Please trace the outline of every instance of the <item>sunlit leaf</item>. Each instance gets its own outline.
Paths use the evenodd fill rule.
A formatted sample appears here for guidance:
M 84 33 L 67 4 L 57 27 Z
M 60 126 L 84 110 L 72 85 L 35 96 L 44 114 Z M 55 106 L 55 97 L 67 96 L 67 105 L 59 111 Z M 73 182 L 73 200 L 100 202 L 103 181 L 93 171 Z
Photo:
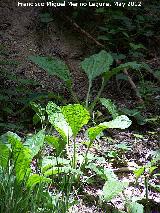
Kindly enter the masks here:
M 136 202 L 130 202 L 128 205 L 128 213 L 143 213 L 144 211 L 144 206 L 143 205 Z
M 10 154 L 11 148 L 10 144 L 8 144 L 8 141 L 1 139 L 3 138 L 1 135 L 0 142 L 0 167 L 1 165 L 4 169 L 5 168 L 7 167 Z
M 65 141 L 58 137 L 50 135 L 48 135 L 45 137 L 45 141 L 50 145 L 56 149 L 56 152 L 58 156 L 64 149 L 66 144 Z
M 45 172 L 53 167 L 55 167 L 55 168 L 59 166 L 60 167 L 68 166 L 70 165 L 70 161 L 66 159 L 58 157 L 54 157 L 50 156 L 52 157 L 44 157 L 42 161 L 42 172 L 45 173 Z
M 130 119 L 127 116 L 123 115 L 122 115 L 117 117 L 114 120 L 107 122 L 100 123 L 98 126 L 92 127 L 88 129 L 88 135 L 90 140 L 93 141 L 104 129 L 111 128 L 118 128 L 123 129 L 128 128 L 131 124 L 132 123 Z
M 52 124 L 62 137 L 65 142 L 67 142 L 69 137 L 73 136 L 72 135 L 72 131 L 63 114 L 62 113 L 61 108 L 52 102 L 49 102 L 46 108 L 46 111 L 48 115 L 49 121 Z
M 107 202 L 110 201 L 121 193 L 128 185 L 128 183 L 124 183 L 116 180 L 108 180 L 110 181 L 106 181 L 104 186 L 103 187 L 103 196 L 106 202 L 107 200 Z
M 31 172 L 30 165 L 32 160 L 32 156 L 30 151 L 31 150 L 26 147 L 23 147 L 21 150 L 15 163 L 16 175 L 16 177 L 18 181 L 22 181 L 29 176 L 30 172 Z
M 36 155 L 37 155 L 40 150 L 42 147 L 44 143 L 45 134 L 44 130 L 42 130 L 40 131 L 36 134 L 27 138 L 23 145 L 26 147 L 27 147 L 31 150 L 32 158 Z
M 70 126 L 72 130 L 74 137 L 76 137 L 76 136 L 82 127 L 83 126 L 88 123 L 88 122 L 90 118 L 89 112 L 81 105 L 79 104 L 70 104 L 66 106 L 65 105 L 62 109 L 62 112 L 65 117 L 65 118 Z
M 29 188 L 33 188 L 36 184 L 49 183 L 52 181 L 50 178 L 48 178 L 41 176 L 37 174 L 34 174 L 30 176 L 27 181 L 26 186 Z
M 143 167 L 141 167 L 138 169 L 134 171 L 134 173 L 137 179 L 144 173 L 145 169 L 144 165 Z
M 12 154 L 16 175 L 17 181 L 21 181 L 30 174 L 30 164 L 32 159 L 31 150 L 28 148 L 23 146 L 22 141 L 21 143 L 21 138 L 16 134 L 12 132 L 8 132 L 2 136 L 2 140 L 5 141 L 7 141 L 7 143 L 11 144 Z

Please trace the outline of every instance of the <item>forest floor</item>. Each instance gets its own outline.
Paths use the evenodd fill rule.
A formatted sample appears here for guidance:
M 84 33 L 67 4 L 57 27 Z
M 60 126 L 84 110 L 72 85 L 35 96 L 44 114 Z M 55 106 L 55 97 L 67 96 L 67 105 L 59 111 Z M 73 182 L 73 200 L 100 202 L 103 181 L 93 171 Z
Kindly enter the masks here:
M 15 1 L 4 1 L 0 7 L 0 27 L 1 31 L 0 36 L 0 42 L 9 49 L 9 54 L 7 58 L 20 62 L 17 68 L 12 71 L 18 76 L 36 80 L 40 85 L 33 90 L 38 91 L 50 91 L 61 94 L 67 99 L 70 99 L 69 95 L 60 80 L 53 76 L 48 76 L 46 72 L 39 68 L 28 60 L 28 56 L 32 55 L 53 56 L 64 60 L 70 68 L 71 73 L 74 81 L 74 89 L 80 100 L 84 100 L 87 89 L 87 79 L 80 67 L 80 61 L 93 52 L 92 43 L 88 44 L 88 40 L 78 33 L 73 31 L 74 30 L 65 23 L 55 20 L 43 27 L 39 22 L 39 14 L 41 13 L 41 9 L 37 8 L 17 7 Z M 113 131 L 111 134 L 109 133 L 104 134 L 101 138 L 96 140 L 94 148 L 91 149 L 91 154 L 110 158 L 110 162 L 105 165 L 106 167 L 114 169 L 120 180 L 127 179 L 130 183 L 129 187 L 124 192 L 126 197 L 131 197 L 135 196 L 143 198 L 145 194 L 144 181 L 144 178 L 139 179 L 139 184 L 135 185 L 135 178 L 132 171 L 138 166 L 142 166 L 147 164 L 151 158 L 151 152 L 158 150 L 160 148 L 159 137 L 160 128 L 155 129 L 149 126 L 143 127 L 139 127 L 138 125 L 126 131 Z M 72 209 L 72 212 L 92 213 L 93 212 L 104 212 L 103 207 L 97 205 L 97 197 L 99 197 L 101 185 L 96 182 L 92 185 L 88 186 L 83 190 L 84 195 L 78 197 L 80 203 Z M 131 89 L 127 87 L 124 87 L 120 97 L 119 92 L 115 90 L 115 85 L 110 83 L 103 94 L 106 97 L 116 100 L 117 105 L 127 107 L 136 105 L 136 101 L 133 97 Z M 150 189 L 149 192 L 149 199 L 153 201 L 155 212 L 160 212 L 160 197 L 158 193 Z M 123 195 L 112 200 L 112 206 L 114 206 L 120 210 L 124 210 Z M 79 141 L 76 143 L 86 140 L 82 132 L 79 136 Z M 122 148 L 117 149 L 117 144 L 122 144 L 126 146 L 126 150 Z M 83 145 L 79 147 L 80 151 L 86 148 Z M 157 183 L 157 179 L 152 179 L 153 183 Z

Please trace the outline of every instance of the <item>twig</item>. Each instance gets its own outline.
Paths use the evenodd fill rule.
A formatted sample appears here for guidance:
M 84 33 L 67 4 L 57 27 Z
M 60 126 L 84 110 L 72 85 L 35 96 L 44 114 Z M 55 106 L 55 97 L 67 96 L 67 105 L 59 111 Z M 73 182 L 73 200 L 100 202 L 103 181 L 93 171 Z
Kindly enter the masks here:
M 137 89 L 136 85 L 135 84 L 129 74 L 126 68 L 125 70 L 124 68 L 123 73 L 127 76 L 129 83 L 130 83 L 132 88 L 135 92 L 138 99 L 140 103 L 143 103 L 144 102 L 138 90 Z
M 75 28 L 75 29 L 79 31 L 91 40 L 97 45 L 102 48 L 105 48 L 105 45 L 102 44 L 98 41 L 96 39 L 83 29 L 75 22 L 70 18 L 68 16 L 64 16 L 66 20 L 70 22 Z

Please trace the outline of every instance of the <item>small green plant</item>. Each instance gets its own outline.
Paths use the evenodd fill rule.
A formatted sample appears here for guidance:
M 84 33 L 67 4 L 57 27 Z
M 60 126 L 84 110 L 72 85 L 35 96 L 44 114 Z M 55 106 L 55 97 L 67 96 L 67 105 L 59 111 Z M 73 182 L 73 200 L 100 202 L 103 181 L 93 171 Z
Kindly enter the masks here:
M 127 160 L 125 156 L 125 153 L 129 151 L 131 151 L 131 146 L 126 145 L 125 143 L 123 143 L 115 145 L 115 147 L 105 153 L 106 156 L 109 160 L 111 162 L 115 165 L 125 165 L 127 164 Z
M 152 155 L 152 160 L 148 163 L 145 165 L 140 167 L 136 170 L 134 172 L 135 175 L 137 180 L 138 180 L 138 178 L 142 177 L 144 180 L 145 194 L 146 204 L 147 204 L 149 200 L 148 191 L 149 193 L 149 189 L 150 185 L 152 187 L 152 183 L 150 183 L 150 181 L 152 177 L 153 176 L 157 177 L 160 175 L 158 174 L 153 174 L 158 168 L 159 163 L 160 159 L 160 152 L 158 151 L 156 151 L 151 153 Z M 156 190 L 156 185 L 153 185 L 153 189 L 154 187 Z M 158 185 L 157 188 L 158 190 Z

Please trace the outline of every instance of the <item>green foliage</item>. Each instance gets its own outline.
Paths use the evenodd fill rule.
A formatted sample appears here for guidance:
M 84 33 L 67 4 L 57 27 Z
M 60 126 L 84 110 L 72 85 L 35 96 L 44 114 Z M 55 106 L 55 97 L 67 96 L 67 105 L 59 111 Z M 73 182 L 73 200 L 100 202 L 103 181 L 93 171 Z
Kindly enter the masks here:
M 139 125 L 142 125 L 146 124 L 147 121 L 145 117 L 142 116 L 140 111 L 137 109 L 133 109 L 123 108 L 121 111 L 122 113 L 128 115 L 130 117 L 136 118 L 135 119 Z
M 20 63 L 14 60 L 12 60 L 8 59 L 9 51 L 4 45 L 3 47 L 4 51 L 0 51 L 0 56 L 2 59 L 1 64 L 2 66 L 0 74 L 1 85 L 0 86 L 0 110 L 1 108 L 0 115 L 0 131 L 1 133 L 9 129 L 10 130 L 22 130 L 28 121 L 29 120 L 29 116 L 27 114 L 27 110 L 24 113 L 24 109 L 27 109 L 28 105 L 31 100 L 30 94 L 34 95 L 32 90 L 35 86 L 39 85 L 36 81 L 29 79 L 27 79 L 19 74 L 14 72 L 14 71 Z M 12 120 L 16 121 L 14 122 L 14 124 Z M 33 101 L 33 96 L 32 99 Z
M 49 209 L 48 205 L 46 208 L 41 202 L 44 196 L 44 192 L 43 187 L 50 182 L 51 182 L 51 178 L 46 178 L 39 174 L 32 174 L 31 170 L 30 165 L 37 152 L 36 150 L 40 149 L 40 145 L 38 144 L 39 138 L 41 141 L 42 132 L 40 132 L 32 138 L 36 141 L 35 142 L 31 141 L 33 143 L 27 147 L 23 144 L 20 137 L 14 133 L 8 132 L 0 137 L 0 144 L 3 145 L 1 150 L 0 148 L 0 156 L 4 157 L 3 156 L 5 152 L 6 156 L 3 160 L 0 160 L 0 207 L 1 211 L 9 213 L 12 212 L 25 212 L 30 211 L 35 212 L 36 209 L 41 208 L 44 210 Z M 46 202 L 47 206 L 50 202 Z M 48 192 L 46 190 L 46 197 Z M 30 146 L 34 144 L 34 147 Z
M 112 50 L 119 52 L 120 49 L 122 54 L 123 53 L 128 51 L 127 57 L 131 57 L 133 51 L 137 51 L 139 54 L 143 50 L 144 46 L 149 46 L 150 39 L 156 39 L 157 33 L 157 28 L 159 20 L 158 9 L 159 11 L 159 3 L 156 1 L 149 1 L 141 7 L 125 7 L 125 11 L 122 7 L 111 7 L 108 12 L 108 8 L 99 8 L 95 10 L 95 16 L 101 17 L 101 21 L 98 27 L 99 31 L 98 35 L 98 39 L 100 39 L 106 47 Z M 124 1 L 127 5 L 128 5 L 128 1 Z M 113 3 L 110 3 L 114 5 L 113 1 L 109 1 Z M 150 16 L 150 12 L 152 13 L 152 17 Z M 144 52 L 146 56 L 147 51 Z M 129 15 L 132 14 L 132 17 Z
M 128 207 L 128 213 L 143 213 L 144 211 L 144 206 L 143 205 L 136 202 L 130 202 L 127 207 Z
M 38 104 L 34 103 L 36 102 L 32 102 L 30 103 L 32 108 L 36 113 L 33 118 L 33 123 L 36 124 L 40 121 L 41 121 L 42 127 L 43 129 L 43 124 L 45 121 L 45 109 L 40 106 L 42 105 Z
M 108 53 L 105 51 L 103 50 L 97 54 L 93 55 L 88 58 L 86 58 L 82 63 L 81 61 L 81 65 L 83 69 L 87 75 L 89 80 L 89 84 L 92 84 L 92 81 L 97 77 L 108 71 L 109 71 L 111 64 L 112 66 L 113 60 L 112 56 Z
M 58 137 L 50 135 L 46 135 L 45 138 L 45 140 L 48 144 L 56 149 L 56 155 L 59 156 L 61 154 L 65 147 L 66 143 L 64 140 Z
M 121 72 L 125 69 L 134 69 L 132 70 L 148 69 L 145 65 L 137 63 L 136 61 L 132 62 L 128 62 L 111 69 L 110 68 L 113 63 L 113 59 L 112 55 L 104 50 L 103 50 L 96 54 L 84 59 L 81 63 L 81 66 L 84 71 L 87 75 L 89 83 L 88 88 L 88 90 L 86 98 L 86 108 L 90 110 L 91 113 L 92 111 L 100 97 L 103 90 L 106 84 L 111 78 L 111 77 L 116 75 Z M 29 58 L 32 62 L 36 64 L 41 68 L 48 72 L 49 75 L 55 75 L 65 82 L 65 85 L 70 92 L 73 98 L 76 102 L 78 101 L 76 96 L 73 90 L 72 89 L 72 81 L 71 77 L 70 72 L 66 64 L 62 61 L 58 59 L 48 57 L 36 56 L 30 56 Z M 102 79 L 102 83 L 98 93 L 93 102 L 89 107 L 89 105 L 92 86 L 93 80 L 94 80 L 101 75 Z
M 106 181 L 105 182 L 105 183 L 102 190 L 102 194 L 100 195 L 100 199 L 108 202 L 110 201 L 121 193 L 128 185 L 128 183 L 124 182 L 120 182 L 118 179 L 118 178 L 111 169 L 107 169 L 96 165 L 97 164 L 92 163 L 88 163 L 90 164 L 85 168 L 89 168 L 93 171 L 99 176 Z
M 157 85 L 153 83 L 150 81 L 140 81 L 138 87 L 139 85 L 139 90 L 142 97 L 146 100 L 150 99 L 149 98 L 155 101 L 154 98 L 151 97 L 154 97 L 159 94 L 160 90 L 160 86 L 159 88 L 158 83 Z
M 32 158 L 38 154 L 38 153 L 41 149 L 43 147 L 45 136 L 44 130 L 39 131 L 37 134 L 36 134 L 27 138 L 25 142 L 24 141 L 23 146 L 27 147 L 31 150 L 31 154 Z
M 112 116 L 113 119 L 115 119 L 119 114 L 117 109 L 114 103 L 111 103 L 113 102 L 109 99 L 104 98 L 100 98 L 100 101 L 103 106 L 107 109 Z
M 0 140 L 0 148 L 1 152 L 0 157 L 0 165 L 4 168 L 6 168 L 8 163 L 10 152 L 10 148 L 9 144 L 6 143 L 6 141 Z
M 124 69 L 131 70 L 145 70 L 146 72 L 141 73 L 138 90 L 146 102 L 154 99 L 157 109 L 159 96 L 159 89 L 157 81 L 159 81 L 159 67 L 154 73 L 147 64 L 141 63 L 138 61 L 145 61 L 153 55 L 152 51 L 148 52 L 148 47 L 156 48 L 153 43 L 158 40 L 159 7 L 155 4 L 150 9 L 151 4 L 147 2 L 147 6 L 139 7 L 126 7 L 124 11 L 119 7 L 101 8 L 93 8 L 92 13 L 92 19 L 95 26 L 95 20 L 100 18 L 101 27 L 97 24 L 99 31 L 96 29 L 97 36 L 106 47 L 107 51 L 103 50 L 98 53 L 86 58 L 81 62 L 81 66 L 88 78 L 89 86 L 86 101 L 86 108 L 79 104 L 73 104 L 65 105 L 67 101 L 62 98 L 51 93 L 33 93 L 32 89 L 39 84 L 31 80 L 24 79 L 10 71 L 18 65 L 16 61 L 6 59 L 7 52 L 0 44 L 0 54 L 4 57 L 0 63 L 4 68 L 0 74 L 0 79 L 2 83 L 0 87 L 0 106 L 1 110 L 0 115 L 0 125 L 3 129 L 23 129 L 22 122 L 31 124 L 21 117 L 21 123 L 17 125 L 17 119 L 30 104 L 35 112 L 33 119 L 34 124 L 41 122 L 41 130 L 35 134 L 22 138 L 12 132 L 8 132 L 0 137 L 0 212 L 12 213 L 23 212 L 68 212 L 70 206 L 76 203 L 73 190 L 76 191 L 85 179 L 95 182 L 92 177 L 97 176 L 103 184 L 101 200 L 109 202 L 121 193 L 129 184 L 120 182 L 113 171 L 105 168 L 107 158 L 106 155 L 102 157 L 89 153 L 89 149 L 94 145 L 94 140 L 101 134 L 103 130 L 110 128 L 118 128 L 123 129 L 128 128 L 131 124 L 130 119 L 126 116 L 119 113 L 116 107 L 110 99 L 100 98 L 103 90 L 109 80 L 114 76 L 122 80 L 128 80 L 127 76 L 121 73 Z M 56 76 L 63 81 L 68 90 L 69 90 L 74 101 L 78 102 L 72 88 L 73 81 L 68 67 L 64 62 L 56 58 L 37 56 L 30 56 L 29 59 L 43 69 L 50 75 Z M 104 122 L 97 125 L 94 119 L 94 126 L 87 129 L 88 141 L 83 143 L 87 146 L 87 150 L 82 153 L 77 152 L 77 147 L 82 145 L 76 140 L 79 133 L 89 120 L 94 108 L 99 101 L 108 111 L 112 116 L 113 120 Z M 142 166 L 134 171 L 136 178 L 143 177 L 146 194 L 146 200 L 148 204 L 148 190 L 150 186 L 159 191 L 159 185 L 153 184 L 149 181 L 152 177 L 156 178 L 160 175 L 157 174 L 159 163 L 159 152 L 156 152 L 150 163 Z M 135 118 L 140 125 L 151 122 L 158 122 L 159 116 L 146 119 L 141 114 L 139 108 L 132 110 L 127 109 L 121 110 L 122 114 Z M 123 158 L 125 152 L 131 149 L 123 143 L 114 146 L 117 150 L 113 149 L 107 155 L 116 161 Z M 143 206 L 133 200 L 126 204 L 127 212 L 134 213 L 139 212 L 143 212 Z M 97 97 L 91 98 L 93 83 L 98 78 L 102 78 L 101 86 L 97 92 Z M 44 25 L 54 20 L 53 17 L 48 13 L 40 14 L 40 22 Z M 57 103 L 49 102 L 47 106 L 43 107 L 39 104 L 41 99 L 51 99 L 57 99 Z M 79 10 L 87 12 L 88 8 L 74 8 L 74 18 L 79 17 Z M 48 149 L 44 150 L 46 144 L 50 147 L 47 153 Z M 152 76 L 156 82 L 148 78 Z M 114 7 L 114 1 L 109 1 Z M 10 120 L 16 124 L 8 123 Z M 62 107 L 57 106 L 60 102 Z M 139 76 L 138 71 L 135 77 Z M 34 103 L 35 99 L 39 103 Z M 144 8 L 144 16 L 142 13 Z
M 152 158 L 153 159 L 146 164 L 147 165 L 141 166 L 137 169 L 134 172 L 135 177 L 136 175 L 136 179 L 140 179 L 138 178 L 142 177 L 144 181 L 145 194 L 146 202 L 148 202 L 149 198 L 148 192 L 149 188 L 149 186 L 153 187 L 155 189 L 159 188 L 158 184 L 156 185 L 157 184 L 153 184 L 151 183 L 150 185 L 150 181 L 152 178 L 152 176 L 154 172 L 158 168 L 160 159 L 160 154 L 159 150 L 155 152 L 151 152 Z
M 29 188 L 34 188 L 36 184 L 43 183 L 43 182 L 46 183 L 50 183 L 51 181 L 51 179 L 49 178 L 44 177 L 37 174 L 32 174 L 28 179 L 26 183 L 26 187 Z
M 105 182 L 102 188 L 102 193 L 100 196 L 101 201 L 109 202 L 120 194 L 128 185 L 128 183 L 120 182 L 117 177 L 111 169 L 106 169 L 102 164 L 107 160 L 103 157 L 91 156 L 88 152 L 98 134 L 105 129 L 110 128 L 118 128 L 122 129 L 127 128 L 131 125 L 131 122 L 127 116 L 123 115 L 119 116 L 115 115 L 117 111 L 109 100 L 105 99 L 101 99 L 101 101 L 113 115 L 114 119 L 110 121 L 101 123 L 96 126 L 88 128 L 89 144 L 86 151 L 81 156 L 75 149 L 77 135 L 83 126 L 87 124 L 90 118 L 89 113 L 81 104 L 68 104 L 70 105 L 60 107 L 52 102 L 48 102 L 46 109 L 38 105 L 34 104 L 37 114 L 41 115 L 41 110 L 37 109 L 43 109 L 43 116 L 46 118 L 46 113 L 51 124 L 60 135 L 56 136 L 49 134 L 47 126 L 39 132 L 23 140 L 17 135 L 15 133 L 9 132 L 1 136 L 0 141 L 0 179 L 4 173 L 11 170 L 12 174 L 10 180 L 4 180 L 0 185 L 0 194 L 4 193 L 2 184 L 9 183 L 13 190 L 18 186 L 18 198 L 23 199 L 22 191 L 25 191 L 24 196 L 26 196 L 26 203 L 24 207 L 20 202 L 17 209 L 21 208 L 28 212 L 30 209 L 40 208 L 44 211 L 55 211 L 58 207 L 57 211 L 62 211 L 59 209 L 65 209 L 66 212 L 74 202 L 70 200 L 75 184 L 82 184 L 79 182 L 89 168 L 94 174 L 88 178 L 91 182 L 95 174 L 100 177 Z M 144 174 L 147 169 L 150 175 L 157 169 L 157 163 L 159 160 L 159 153 L 154 153 L 154 157 L 150 164 L 141 168 L 134 172 L 137 178 Z M 143 212 L 143 205 L 136 203 L 130 202 L 126 204 L 128 212 Z M 42 150 L 45 142 L 55 150 L 55 154 L 52 156 L 43 156 Z M 67 151 L 67 146 L 73 134 L 74 139 L 71 145 L 73 148 L 73 153 Z M 120 144 L 115 147 L 122 151 L 129 150 L 127 146 L 123 144 Z M 47 186 L 54 184 L 55 190 L 50 194 L 44 186 Z M 30 165 L 34 158 L 36 161 L 36 167 L 34 174 L 31 169 Z M 5 192 L 5 197 L 13 193 L 7 184 L 7 189 Z M 40 202 L 46 194 L 48 201 L 45 206 Z M 28 203 L 31 195 L 35 193 L 36 195 L 33 203 Z M 62 197 L 60 198 L 58 193 L 62 193 Z M 0 203 L 2 203 L 1 195 L 0 197 Z M 46 120 L 42 120 L 47 125 Z M 8 207 L 13 210 L 13 206 Z M 148 187 L 145 180 L 145 186 Z M 13 199 L 9 202 L 13 203 Z
M 66 120 L 70 126 L 72 130 L 74 138 L 75 137 L 76 137 L 78 133 L 85 124 L 87 124 L 90 118 L 89 112 L 81 105 L 79 104 L 73 104 L 71 105 L 72 104 L 65 106 L 62 108 L 62 112 Z
M 11 132 L 9 132 L 1 136 L 1 140 L 3 143 L 4 144 L 10 144 L 14 162 L 15 164 L 15 169 L 17 180 L 18 182 L 23 180 L 27 174 L 31 172 L 30 171 L 29 166 L 32 159 L 30 151 L 28 148 L 22 146 L 21 139 L 15 134 Z M 8 165 L 9 160 L 8 158 L 7 165 Z M 9 156 L 8 157 L 9 159 Z
M 69 70 L 66 64 L 60 60 L 55 58 L 48 57 L 36 56 L 30 56 L 29 59 L 30 60 L 36 64 L 41 68 L 48 72 L 49 75 L 54 75 L 58 77 L 65 82 L 67 87 L 71 87 L 72 80 L 71 79 Z
M 116 117 L 114 120 L 107 122 L 100 123 L 100 124 L 94 127 L 89 128 L 88 131 L 88 135 L 91 141 L 93 141 L 104 129 L 111 128 L 118 128 L 123 129 L 128 128 L 131 124 L 131 122 L 127 116 L 123 115 Z
M 104 199 L 108 202 L 112 200 L 114 198 L 125 189 L 128 185 L 127 183 L 123 183 L 119 181 L 112 179 L 114 180 L 110 180 L 106 181 L 104 186 L 103 187 L 103 195 Z
M 62 112 L 61 108 L 52 102 L 49 102 L 46 108 L 46 111 L 48 115 L 48 119 L 49 121 L 59 133 L 63 139 L 66 143 L 68 142 L 68 138 L 72 136 L 72 132 L 71 127 L 70 127 L 65 119 L 65 118 Z

